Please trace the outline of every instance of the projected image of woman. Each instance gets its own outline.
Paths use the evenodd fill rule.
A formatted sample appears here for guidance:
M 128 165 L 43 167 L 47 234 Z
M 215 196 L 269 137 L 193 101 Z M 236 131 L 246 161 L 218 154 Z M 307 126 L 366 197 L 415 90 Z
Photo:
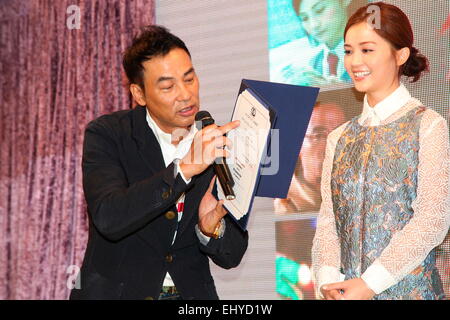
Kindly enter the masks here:
M 364 4 L 368 1 L 336 0 L 292 0 L 292 6 L 307 36 L 291 41 L 270 51 L 271 69 L 271 81 L 300 85 L 315 85 L 322 86 L 340 82 L 352 82 L 344 67 L 343 59 L 344 55 L 343 40 L 343 33 L 349 12 L 354 11 L 355 4 Z
M 442 284 L 436 265 L 436 248 L 443 240 L 448 232 L 450 221 L 449 168 L 450 159 L 449 134 L 447 122 L 443 117 L 414 98 L 400 81 L 402 75 L 417 81 L 428 68 L 428 60 L 414 46 L 414 37 L 408 17 L 397 7 L 380 2 L 372 4 L 379 9 L 367 11 L 367 7 L 360 8 L 349 20 L 345 29 L 345 67 L 352 79 L 356 89 L 365 94 L 362 114 L 335 129 L 328 137 L 322 176 L 322 203 L 312 250 L 312 259 L 317 293 L 326 299 L 445 299 Z

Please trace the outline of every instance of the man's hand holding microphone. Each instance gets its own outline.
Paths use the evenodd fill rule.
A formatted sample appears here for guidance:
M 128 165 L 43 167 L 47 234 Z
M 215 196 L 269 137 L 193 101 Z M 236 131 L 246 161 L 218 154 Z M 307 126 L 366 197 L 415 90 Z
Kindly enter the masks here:
M 179 167 L 186 179 L 189 180 L 194 176 L 200 174 L 218 159 L 219 160 L 229 157 L 231 153 L 225 148 L 232 149 L 232 141 L 224 135 L 239 126 L 239 120 L 230 122 L 222 126 L 215 125 L 211 117 L 210 121 L 202 121 L 204 127 L 196 133 L 189 151 L 179 162 Z M 214 176 L 208 189 L 202 199 L 199 206 L 199 221 L 198 225 L 200 229 L 205 235 L 216 238 L 217 231 L 220 227 L 220 222 L 227 212 L 223 207 L 223 200 L 217 201 L 212 192 L 216 177 Z M 222 173 L 224 170 L 223 165 L 220 172 L 221 184 L 224 178 Z M 215 165 L 215 170 L 217 175 L 217 165 Z M 210 113 L 205 112 L 203 112 L 208 115 Z

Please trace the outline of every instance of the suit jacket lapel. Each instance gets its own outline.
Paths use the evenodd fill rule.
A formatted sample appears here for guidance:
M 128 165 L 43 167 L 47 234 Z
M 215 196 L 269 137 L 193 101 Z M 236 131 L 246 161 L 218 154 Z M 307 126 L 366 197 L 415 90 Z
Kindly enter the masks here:
M 153 132 L 149 126 L 146 120 L 146 108 L 141 106 L 137 106 L 133 111 L 132 124 L 133 128 L 132 129 L 133 138 L 136 140 L 138 147 L 138 151 L 141 157 L 144 162 L 152 172 L 157 172 L 166 168 L 163 157 L 161 148 Z
M 166 168 L 161 148 L 153 132 L 146 121 L 146 107 L 138 106 L 133 111 L 132 122 L 132 134 L 138 146 L 138 151 L 143 161 L 151 171 L 155 173 Z M 208 187 L 213 174 L 212 167 L 211 167 L 199 175 L 192 178 L 191 185 L 186 192 L 185 196 L 185 207 L 183 216 L 178 227 L 177 237 L 178 239 L 189 224 L 189 222 L 193 217 L 193 215 L 198 215 L 198 206 L 200 201 Z
M 213 174 L 212 166 L 199 175 L 193 177 L 191 183 L 192 187 L 187 190 L 185 194 L 185 202 L 183 216 L 178 226 L 177 237 L 183 233 L 186 229 L 189 224 L 191 219 L 195 216 L 195 220 L 198 221 L 198 208 L 201 200 L 206 191 L 209 186 L 210 181 L 214 173 Z

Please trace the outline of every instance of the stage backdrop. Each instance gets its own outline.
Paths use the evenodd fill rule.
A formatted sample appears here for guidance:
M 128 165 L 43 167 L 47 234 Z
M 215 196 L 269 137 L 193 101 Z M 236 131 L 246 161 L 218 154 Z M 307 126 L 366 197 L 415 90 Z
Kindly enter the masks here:
M 84 128 L 88 122 L 102 114 L 131 107 L 129 95 L 123 85 L 124 79 L 120 60 L 121 54 L 139 26 L 153 22 L 154 6 L 152 0 L 28 0 L 2 0 L 0 9 L 0 299 L 65 299 L 69 292 L 67 286 L 81 263 L 87 239 L 87 223 L 86 208 L 81 186 L 81 147 Z M 292 6 L 292 0 L 162 0 L 155 3 L 156 23 L 165 25 L 184 40 L 191 51 L 195 67 L 200 77 L 202 108 L 209 110 L 219 124 L 229 121 L 239 87 L 242 78 L 299 83 L 310 81 L 299 72 L 298 66 L 317 69 L 296 57 L 314 57 L 321 45 L 319 39 L 309 38 Z M 310 264 L 310 252 L 320 198 L 310 189 L 303 187 L 297 195 L 304 194 L 308 204 L 297 207 L 284 206 L 280 199 L 256 198 L 249 224 L 250 240 L 248 250 L 240 266 L 232 270 L 223 270 L 211 264 L 219 295 L 222 299 L 313 299 Z M 432 72 L 416 84 L 406 84 L 413 94 L 448 119 L 450 83 L 450 13 L 448 0 L 394 0 L 389 2 L 398 5 L 412 18 L 416 36 L 416 44 L 430 59 Z M 321 74 L 324 79 L 316 83 L 321 89 L 317 114 L 325 110 L 326 132 L 314 132 L 315 124 L 311 123 L 310 148 L 302 148 L 294 180 L 302 181 L 320 169 L 324 134 L 336 125 L 360 112 L 361 102 L 338 63 L 338 77 Z M 450 294 L 450 238 L 439 249 L 439 264 L 447 294 Z M 342 21 L 352 8 L 365 1 L 353 0 L 350 7 L 341 9 L 334 22 Z M 320 3 L 347 3 L 339 0 L 313 0 Z M 312 50 L 290 50 L 303 43 Z M 284 68 L 283 62 L 291 62 L 296 68 Z M 323 11 L 316 8 L 314 17 Z
M 288 201 L 259 198 L 255 200 L 249 223 L 249 246 L 241 264 L 237 269 L 224 271 L 211 263 L 219 296 L 225 299 L 314 299 L 311 271 L 311 247 L 320 200 L 320 174 L 326 135 L 335 127 L 361 112 L 362 104 L 361 98 L 354 94 L 353 86 L 342 66 L 344 50 L 340 46 L 343 35 L 337 28 L 343 28 L 349 15 L 358 7 L 369 2 L 365 0 L 342 1 L 338 0 L 314 0 L 306 1 L 284 0 L 197 0 L 189 1 L 165 0 L 156 2 L 156 22 L 165 25 L 184 39 L 191 50 L 193 61 L 200 78 L 202 107 L 209 110 L 219 124 L 229 121 L 242 78 L 265 80 L 296 84 L 306 84 L 320 87 L 319 103 L 313 114 L 316 121 L 311 121 L 300 155 Z M 415 35 L 415 44 L 430 60 L 431 72 L 415 84 L 405 83 L 413 95 L 447 119 L 449 114 L 450 93 L 450 0 L 392 0 L 387 2 L 399 6 L 411 19 Z M 450 297 L 450 237 L 438 248 L 438 264 L 447 294 Z M 333 50 L 338 57 L 335 75 L 328 72 L 328 66 L 323 58 L 323 47 L 334 43 Z M 303 4 L 301 15 L 293 9 L 293 2 Z M 321 23 L 310 23 L 309 34 L 302 24 L 310 19 Z M 331 41 L 329 34 L 337 36 Z M 310 73 L 318 74 L 311 78 Z
M 121 53 L 128 45 L 140 26 L 153 23 L 154 7 L 153 0 L 77 0 L 41 1 L 3 0 L 0 5 L 0 231 L 0 299 L 66 299 L 69 293 L 68 284 L 78 268 L 69 266 L 80 266 L 87 241 L 87 221 L 86 208 L 81 183 L 81 154 L 84 129 L 87 123 L 102 114 L 131 107 L 128 91 L 123 85 L 125 80 L 121 64 Z

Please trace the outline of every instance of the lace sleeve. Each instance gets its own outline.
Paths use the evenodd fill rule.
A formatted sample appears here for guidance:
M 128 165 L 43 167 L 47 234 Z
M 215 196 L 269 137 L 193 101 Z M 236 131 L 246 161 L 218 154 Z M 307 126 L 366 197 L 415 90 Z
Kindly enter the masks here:
M 420 138 L 417 196 L 412 205 L 414 216 L 403 229 L 395 234 L 381 255 L 365 272 L 362 277 L 377 294 L 385 290 L 399 281 L 421 263 L 433 248 L 439 245 L 445 237 L 448 231 L 450 223 L 450 194 L 449 165 L 450 161 L 449 132 L 445 119 L 429 108 L 423 115 L 419 134 Z
M 317 229 L 313 240 L 312 253 L 312 264 L 316 293 L 320 297 L 322 297 L 319 290 L 321 286 L 327 283 L 339 282 L 342 278 L 340 271 L 340 244 L 337 233 L 332 201 L 331 194 L 331 177 L 334 153 L 337 141 L 345 127 L 345 124 L 330 133 L 328 137 L 324 161 L 322 170 L 321 189 L 322 201 L 317 221 Z

